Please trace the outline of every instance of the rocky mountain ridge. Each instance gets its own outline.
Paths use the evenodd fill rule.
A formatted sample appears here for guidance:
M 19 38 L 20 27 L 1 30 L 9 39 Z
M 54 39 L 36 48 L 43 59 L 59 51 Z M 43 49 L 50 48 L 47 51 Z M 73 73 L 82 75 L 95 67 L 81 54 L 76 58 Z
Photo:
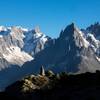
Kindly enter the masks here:
M 95 36 L 91 32 L 92 28 L 87 29 L 83 31 L 78 28 L 74 23 L 73 23 L 69 25 L 63 30 L 62 30 L 59 37 L 55 39 L 53 39 L 45 35 L 40 31 L 38 27 L 33 30 L 25 29 L 21 27 L 5 27 L 1 26 L 0 29 L 0 77 L 0 87 L 1 91 L 3 89 L 10 84 L 23 77 L 27 75 L 29 75 L 33 73 L 38 73 L 39 70 L 42 64 L 47 71 L 49 69 L 54 71 L 55 73 L 64 71 L 68 73 L 76 73 L 95 72 L 96 70 L 100 70 L 100 40 Z M 98 27 L 96 27 L 96 31 Z

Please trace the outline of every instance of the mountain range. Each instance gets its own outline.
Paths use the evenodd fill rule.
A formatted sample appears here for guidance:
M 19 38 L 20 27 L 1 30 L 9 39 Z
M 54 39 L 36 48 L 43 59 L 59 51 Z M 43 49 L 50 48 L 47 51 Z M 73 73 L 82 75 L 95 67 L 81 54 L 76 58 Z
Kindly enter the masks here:
M 68 73 L 72 73 L 77 74 L 77 73 L 94 72 L 97 70 L 100 70 L 100 24 L 96 23 L 90 26 L 85 29 L 80 29 L 73 23 L 71 23 L 71 24 L 61 31 L 59 37 L 55 39 L 51 38 L 52 37 L 47 36 L 40 31 L 39 27 L 35 27 L 37 28 L 31 30 L 23 28 L 19 26 L 15 26 L 9 27 L 0 26 L 0 90 L 2 90 L 10 84 L 23 77 L 24 76 L 29 75 L 33 73 L 38 73 L 39 70 L 41 66 L 44 66 L 45 70 L 49 70 L 48 69 L 52 70 L 56 73 L 64 71 Z

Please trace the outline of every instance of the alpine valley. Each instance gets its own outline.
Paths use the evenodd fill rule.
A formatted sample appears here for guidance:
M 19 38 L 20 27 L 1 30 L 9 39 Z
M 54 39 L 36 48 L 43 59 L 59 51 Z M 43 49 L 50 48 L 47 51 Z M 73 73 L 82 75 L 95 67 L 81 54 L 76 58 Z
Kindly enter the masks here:
M 73 23 L 69 25 L 66 28 L 61 31 L 59 37 L 55 39 L 51 38 L 52 37 L 47 36 L 40 31 L 39 27 L 35 27 L 37 28 L 31 30 L 23 28 L 18 26 L 8 27 L 0 26 L 0 90 L 4 90 L 7 86 L 27 75 L 29 75 L 33 73 L 38 73 L 41 66 L 44 66 L 45 70 L 51 70 L 55 72 L 55 73 L 64 72 L 76 74 L 79 73 L 91 72 L 92 73 L 96 71 L 96 70 L 100 70 L 100 24 L 96 23 L 90 26 L 85 29 L 80 29 Z

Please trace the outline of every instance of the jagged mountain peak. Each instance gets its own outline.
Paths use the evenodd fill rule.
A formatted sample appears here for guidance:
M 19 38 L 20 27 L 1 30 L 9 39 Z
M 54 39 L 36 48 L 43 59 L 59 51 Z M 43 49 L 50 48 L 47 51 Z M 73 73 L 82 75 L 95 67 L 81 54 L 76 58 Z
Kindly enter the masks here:
M 35 28 L 33 33 L 33 30 L 26 29 L 21 27 L 22 26 L 15 26 L 7 27 L 1 26 L 0 29 L 1 27 L 0 36 L 0 44 L 1 42 L 0 49 L 0 55 L 1 53 L 0 58 L 2 54 L 3 58 L 9 62 L 11 63 L 9 64 L 21 65 L 25 63 L 27 61 L 33 60 L 31 59 L 33 59 L 32 56 L 35 55 L 35 54 L 43 49 L 44 49 L 45 45 L 44 47 L 46 41 L 48 40 L 46 36 L 41 32 L 40 32 L 39 28 Z M 19 57 L 20 59 L 20 64 L 19 61 Z M 1 66 L 0 68 L 1 70 Z M 29 60 L 28 59 L 29 57 Z
M 92 33 L 96 38 L 100 40 L 100 23 L 98 22 L 95 23 L 86 28 L 86 32 L 88 33 Z
M 70 34 L 74 32 L 75 26 L 75 25 L 76 24 L 72 23 L 71 24 L 67 26 L 64 30 L 61 31 L 60 36 L 61 37 L 69 36 Z
M 90 26 L 85 29 L 90 30 L 90 28 L 95 28 L 100 27 L 100 23 L 99 22 L 95 22 L 95 23 L 90 25 Z
M 70 41 L 74 41 L 76 45 L 80 48 L 83 47 L 87 48 L 89 46 L 89 42 L 85 39 L 84 34 L 74 23 L 73 23 L 69 25 L 62 31 L 61 32 L 60 37 L 61 39 L 65 39 L 69 41 L 70 39 Z
M 61 31 L 60 37 L 64 37 L 62 38 L 69 36 L 67 37 L 72 36 L 75 34 L 82 35 L 83 35 L 82 31 L 74 24 L 76 23 L 71 23 L 71 24 L 67 26 L 64 30 Z

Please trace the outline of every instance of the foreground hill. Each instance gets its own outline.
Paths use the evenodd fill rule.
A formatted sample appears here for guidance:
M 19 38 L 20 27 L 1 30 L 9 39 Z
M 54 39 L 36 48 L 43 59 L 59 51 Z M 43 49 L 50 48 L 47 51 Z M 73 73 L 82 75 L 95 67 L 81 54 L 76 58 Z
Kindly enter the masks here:
M 31 100 L 99 100 L 100 98 L 100 72 L 98 71 L 95 72 L 97 73 L 89 73 L 89 72 L 82 74 L 73 75 L 69 75 L 64 72 L 63 72 L 59 74 L 55 74 L 51 71 L 46 71 L 46 73 L 44 74 L 32 75 L 28 76 L 21 80 L 16 82 L 15 83 L 11 85 L 6 88 L 5 92 L 0 93 L 0 98 L 7 99 L 5 98 L 12 100 Z

